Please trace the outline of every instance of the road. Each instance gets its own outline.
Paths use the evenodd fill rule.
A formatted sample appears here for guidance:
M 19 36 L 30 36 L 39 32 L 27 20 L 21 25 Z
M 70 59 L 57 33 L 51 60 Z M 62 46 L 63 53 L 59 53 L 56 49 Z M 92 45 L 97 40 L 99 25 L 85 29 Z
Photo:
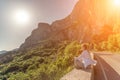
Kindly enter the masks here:
M 98 62 L 94 69 L 94 80 L 120 80 L 120 54 L 112 54 L 105 52 L 103 53 L 97 53 L 95 54 L 95 58 Z

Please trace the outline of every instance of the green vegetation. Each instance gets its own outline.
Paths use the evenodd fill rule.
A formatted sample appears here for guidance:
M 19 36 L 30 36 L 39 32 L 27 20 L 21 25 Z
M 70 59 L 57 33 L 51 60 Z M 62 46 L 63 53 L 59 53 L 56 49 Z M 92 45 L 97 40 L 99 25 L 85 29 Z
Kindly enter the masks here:
M 65 74 L 70 71 L 73 67 L 73 61 L 74 57 L 78 55 L 80 50 L 80 44 L 78 42 L 74 41 L 70 42 L 66 41 L 62 42 L 60 42 L 60 43 L 50 47 L 40 46 L 35 47 L 37 48 L 30 49 L 26 51 L 18 52 L 18 54 L 14 54 L 14 57 L 12 61 L 7 63 L 3 64 L 0 65 L 0 80 L 32 80 L 58 80 Z M 23 52 L 25 53 L 22 53 Z

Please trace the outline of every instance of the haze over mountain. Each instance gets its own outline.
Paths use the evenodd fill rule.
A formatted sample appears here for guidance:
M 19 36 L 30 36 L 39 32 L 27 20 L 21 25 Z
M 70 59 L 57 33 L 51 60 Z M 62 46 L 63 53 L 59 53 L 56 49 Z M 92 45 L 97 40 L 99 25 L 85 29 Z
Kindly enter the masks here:
M 51 38 L 53 39 L 51 40 L 55 41 L 59 41 L 68 40 L 73 41 L 71 40 L 76 40 L 80 42 L 90 42 L 93 35 L 98 34 L 100 29 L 103 25 L 107 24 L 105 20 L 109 20 L 107 19 L 106 18 L 104 13 L 103 15 L 104 9 L 105 8 L 101 9 L 102 6 L 103 8 L 103 5 L 100 5 L 104 2 L 103 0 L 95 2 L 94 0 L 93 2 L 90 0 L 79 0 L 72 11 L 71 14 L 70 14 L 65 18 L 60 20 L 54 21 L 51 25 L 47 23 L 40 23 L 38 24 L 38 28 L 34 30 L 33 31 L 30 36 L 26 39 L 24 44 L 21 45 L 21 48 L 26 49 L 24 48 L 31 47 L 37 44 L 41 41 L 47 40 L 48 39 L 52 36 L 55 36 Z M 95 6 L 100 6 L 98 7 Z M 98 4 L 99 3 L 101 4 Z M 97 4 L 99 5 L 96 5 Z

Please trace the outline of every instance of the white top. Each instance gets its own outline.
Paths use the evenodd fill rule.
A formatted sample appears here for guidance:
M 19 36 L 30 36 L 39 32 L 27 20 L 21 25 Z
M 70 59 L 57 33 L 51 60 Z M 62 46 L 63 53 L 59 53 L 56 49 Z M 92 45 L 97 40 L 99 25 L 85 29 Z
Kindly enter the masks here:
M 78 60 L 82 60 L 82 64 L 83 63 L 85 68 L 89 65 L 96 65 L 97 61 L 92 59 L 90 53 L 86 50 L 85 50 L 80 54 L 82 55 L 78 56 Z

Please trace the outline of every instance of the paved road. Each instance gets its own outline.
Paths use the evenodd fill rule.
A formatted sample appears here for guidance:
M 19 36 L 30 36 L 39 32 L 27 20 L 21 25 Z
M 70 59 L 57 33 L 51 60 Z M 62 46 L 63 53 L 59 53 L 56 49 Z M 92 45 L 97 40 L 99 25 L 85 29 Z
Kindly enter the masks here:
M 98 53 L 95 55 L 95 59 L 97 59 L 98 63 L 94 69 L 95 70 L 94 77 L 95 75 L 94 80 L 120 80 L 120 54 L 116 54 L 104 53 Z

